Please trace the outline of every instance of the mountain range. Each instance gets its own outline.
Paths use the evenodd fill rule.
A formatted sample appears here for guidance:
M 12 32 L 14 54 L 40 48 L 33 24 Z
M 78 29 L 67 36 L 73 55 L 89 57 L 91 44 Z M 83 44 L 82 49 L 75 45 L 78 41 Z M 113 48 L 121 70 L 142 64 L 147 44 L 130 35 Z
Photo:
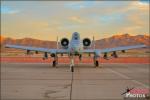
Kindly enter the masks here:
M 103 48 L 107 48 L 121 46 L 133 45 L 140 44 L 144 44 L 150 46 L 150 36 L 146 35 L 139 35 L 133 36 L 129 34 L 124 34 L 120 35 L 114 35 L 110 37 L 98 40 L 95 41 L 96 47 L 97 48 L 101 49 Z M 39 47 L 52 48 L 56 48 L 56 41 L 52 41 L 40 40 L 31 38 L 15 39 L 7 37 L 1 36 L 0 35 L 1 43 L 1 47 L 3 48 L 5 44 L 12 44 L 21 45 L 30 46 Z

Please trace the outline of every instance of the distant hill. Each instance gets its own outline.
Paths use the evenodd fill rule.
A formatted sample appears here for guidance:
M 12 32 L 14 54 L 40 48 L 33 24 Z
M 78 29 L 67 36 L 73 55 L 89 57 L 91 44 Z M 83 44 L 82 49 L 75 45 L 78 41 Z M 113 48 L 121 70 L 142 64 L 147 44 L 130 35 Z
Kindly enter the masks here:
M 56 48 L 56 41 L 48 41 L 35 39 L 29 38 L 17 39 L 7 38 L 1 37 L 1 45 L 4 46 L 6 44 L 12 44 L 21 45 L 28 46 L 41 47 L 52 48 Z
M 115 35 L 111 37 L 98 40 L 96 40 L 96 48 L 107 48 L 120 46 L 133 45 L 138 44 L 142 44 L 149 45 L 150 47 L 150 36 L 146 35 L 140 35 L 132 36 L 128 34 L 124 34 L 120 35 Z M 5 44 L 12 44 L 23 45 L 30 46 L 39 47 L 52 48 L 56 48 L 56 41 L 49 41 L 34 39 L 30 38 L 16 39 L 11 38 L 7 37 L 0 36 L 1 40 L 1 44 L 2 48 Z
M 150 46 L 150 36 L 146 35 L 138 35 L 134 36 L 127 34 L 124 34 L 120 35 L 115 35 L 111 37 L 102 39 L 101 40 L 97 40 L 96 43 L 96 48 L 107 48 L 120 46 L 135 45 L 140 44 L 144 44 L 148 46 Z

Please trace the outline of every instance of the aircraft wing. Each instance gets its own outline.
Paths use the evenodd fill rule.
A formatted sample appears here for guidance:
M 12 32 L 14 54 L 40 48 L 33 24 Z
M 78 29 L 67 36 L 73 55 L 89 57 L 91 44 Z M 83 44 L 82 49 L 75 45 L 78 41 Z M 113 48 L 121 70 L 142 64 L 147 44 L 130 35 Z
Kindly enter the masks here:
M 113 48 L 109 48 L 103 49 L 102 48 L 101 53 L 104 53 L 116 51 L 129 50 L 130 49 L 143 48 L 147 46 L 145 45 L 136 45 L 132 46 L 125 46 Z
M 42 48 L 34 47 L 26 46 L 14 45 L 10 45 L 8 44 L 4 46 L 7 48 L 13 48 L 25 50 L 36 51 L 42 52 L 53 53 L 68 53 L 68 50 L 64 49 L 54 49 Z
M 97 53 L 95 52 L 100 53 L 104 53 L 116 51 L 129 50 L 130 49 L 143 48 L 147 46 L 145 45 L 135 45 L 133 46 L 125 46 L 113 48 L 99 49 L 86 49 L 81 52 L 86 53 Z

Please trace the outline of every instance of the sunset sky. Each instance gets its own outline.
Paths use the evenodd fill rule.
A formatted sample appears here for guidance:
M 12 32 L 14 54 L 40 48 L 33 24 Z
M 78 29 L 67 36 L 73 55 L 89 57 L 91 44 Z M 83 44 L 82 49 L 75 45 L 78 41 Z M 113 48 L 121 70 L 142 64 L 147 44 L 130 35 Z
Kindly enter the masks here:
M 145 0 L 140 0 L 142 1 L 2 1 L 1 4 L 1 32 L 2 36 L 16 38 L 23 38 L 27 37 L 44 40 L 56 40 L 56 36 L 62 37 L 67 36 L 65 37 L 70 37 L 72 32 L 78 32 L 80 33 L 82 37 L 92 37 L 93 35 L 98 39 L 99 39 L 111 36 L 115 34 L 128 33 L 133 34 L 131 35 L 144 34 L 149 34 L 149 2 Z

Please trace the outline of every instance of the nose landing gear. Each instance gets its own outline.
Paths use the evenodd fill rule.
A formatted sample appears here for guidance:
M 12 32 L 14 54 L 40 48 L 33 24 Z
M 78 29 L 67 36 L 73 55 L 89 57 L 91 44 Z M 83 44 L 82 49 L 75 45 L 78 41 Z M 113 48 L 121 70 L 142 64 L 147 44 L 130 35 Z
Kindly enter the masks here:
M 74 62 L 73 55 L 70 60 L 70 68 L 71 72 L 74 72 Z
M 71 73 L 72 72 L 74 72 L 74 66 L 70 66 Z

